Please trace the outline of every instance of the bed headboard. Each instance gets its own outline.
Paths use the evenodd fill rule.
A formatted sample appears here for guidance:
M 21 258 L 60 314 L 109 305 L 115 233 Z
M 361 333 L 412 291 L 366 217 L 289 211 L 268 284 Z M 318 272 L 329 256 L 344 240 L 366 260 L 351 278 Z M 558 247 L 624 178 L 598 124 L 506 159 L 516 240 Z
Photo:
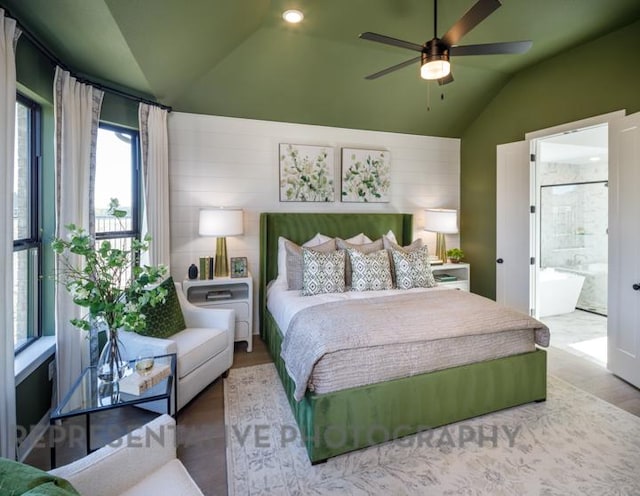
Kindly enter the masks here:
M 259 299 L 260 325 L 263 329 L 266 289 L 266 284 L 277 277 L 277 259 L 278 237 L 282 236 L 296 243 L 300 244 L 311 238 L 317 233 L 345 239 L 362 232 L 372 239 L 377 239 L 390 230 L 394 232 L 399 243 L 403 245 L 409 244 L 412 240 L 413 235 L 412 214 L 390 213 L 262 213 L 260 217 L 260 262 Z

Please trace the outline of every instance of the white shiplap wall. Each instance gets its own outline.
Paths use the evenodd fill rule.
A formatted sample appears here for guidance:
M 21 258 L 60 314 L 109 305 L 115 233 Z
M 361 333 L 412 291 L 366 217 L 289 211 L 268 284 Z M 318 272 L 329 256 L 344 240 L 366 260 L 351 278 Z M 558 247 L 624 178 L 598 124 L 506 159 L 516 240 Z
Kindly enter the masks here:
M 427 207 L 459 208 L 460 143 L 458 139 L 432 137 L 232 118 L 174 112 L 170 114 L 169 125 L 171 241 L 171 273 L 177 281 L 185 279 L 188 266 L 202 256 L 214 254 L 215 239 L 197 236 L 198 208 L 213 206 L 232 206 L 244 209 L 244 236 L 227 239 L 229 256 L 246 256 L 255 282 L 258 273 L 259 243 L 259 214 L 266 211 L 317 212 L 398 212 L 413 213 L 415 237 L 421 237 L 434 249 L 435 235 L 422 231 L 423 209 Z M 341 147 L 389 150 L 391 158 L 391 202 L 374 204 L 333 202 L 325 203 L 279 202 L 279 174 L 278 151 L 280 143 L 330 146 L 334 149 L 336 198 L 339 198 Z M 458 246 L 458 235 L 447 237 L 447 246 Z

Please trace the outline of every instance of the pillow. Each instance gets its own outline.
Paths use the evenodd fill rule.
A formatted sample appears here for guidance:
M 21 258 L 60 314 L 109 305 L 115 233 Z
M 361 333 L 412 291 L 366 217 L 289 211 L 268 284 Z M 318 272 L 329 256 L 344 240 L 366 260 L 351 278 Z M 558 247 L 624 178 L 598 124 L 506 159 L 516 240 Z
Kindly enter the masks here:
M 287 281 L 286 260 L 286 255 L 285 242 L 290 240 L 281 236 L 278 239 L 278 268 L 277 279 Z M 316 246 L 332 239 L 332 238 L 319 233 L 301 245 L 306 247 L 311 246 Z
M 335 293 L 344 292 L 345 288 L 344 274 L 345 272 L 345 252 L 341 250 L 337 251 L 321 252 L 311 249 L 305 248 L 302 250 L 303 266 L 303 282 L 302 295 L 306 296 L 327 293 Z
M 428 288 L 437 286 L 431 270 L 428 255 L 428 248 L 425 246 L 416 250 L 408 252 L 403 252 L 399 250 L 391 250 L 392 255 L 396 281 L 396 287 L 399 289 L 408 289 L 416 287 L 423 287 Z
M 409 245 L 403 247 L 397 244 L 394 240 L 389 237 L 389 232 L 387 235 L 383 236 L 383 240 L 384 248 L 388 250 L 389 254 L 391 268 L 391 272 L 393 283 L 397 288 L 397 284 L 395 270 L 392 253 L 393 250 L 399 251 L 403 253 L 408 253 L 420 249 L 423 245 L 423 241 L 419 238 L 415 240 Z
M 79 496 L 79 494 L 68 481 L 28 465 L 4 458 L 0 458 L 0 494 L 42 496 L 46 495 L 55 496 Z
M 383 249 L 383 243 L 381 238 L 373 242 L 358 244 L 352 243 L 347 240 L 343 240 L 339 238 L 336 238 L 337 249 L 342 250 L 355 249 L 362 253 L 369 254 Z M 345 283 L 347 287 L 352 286 L 352 269 L 350 257 L 346 257 L 345 264 Z
M 347 251 L 349 255 L 350 262 L 352 269 L 351 289 L 354 291 L 383 290 L 392 289 L 393 285 L 391 276 L 389 258 L 387 251 L 383 249 L 368 254 L 362 253 L 358 249 L 349 248 Z
M 145 315 L 146 321 L 146 328 L 136 332 L 141 335 L 159 338 L 166 338 L 171 336 L 176 333 L 185 329 L 186 325 L 174 283 L 172 277 L 168 277 L 158 286 L 166 289 L 167 292 L 164 303 L 159 303 L 154 306 L 147 304 L 141 309 L 141 313 Z
M 303 289 L 303 248 L 288 240 L 285 240 L 286 264 L 286 279 L 289 290 L 298 290 Z M 330 238 L 329 241 L 309 248 L 303 247 L 306 249 L 324 253 L 336 250 L 336 244 L 335 240 Z
M 406 253 L 417 250 L 423 247 L 423 241 L 419 238 L 415 240 L 409 245 L 403 247 L 397 244 L 395 237 L 391 238 L 388 233 L 382 237 L 384 248 L 388 250 L 397 250 Z
M 386 235 L 383 235 L 389 240 L 397 244 L 397 240 L 395 235 L 393 231 L 391 230 L 389 230 Z
M 346 239 L 346 241 L 352 244 L 358 244 L 358 245 L 372 242 L 372 240 L 365 235 L 362 232 L 350 238 Z
M 314 247 L 325 243 L 333 238 L 329 236 L 324 235 L 318 232 L 315 236 L 303 244 L 302 246 L 307 247 Z

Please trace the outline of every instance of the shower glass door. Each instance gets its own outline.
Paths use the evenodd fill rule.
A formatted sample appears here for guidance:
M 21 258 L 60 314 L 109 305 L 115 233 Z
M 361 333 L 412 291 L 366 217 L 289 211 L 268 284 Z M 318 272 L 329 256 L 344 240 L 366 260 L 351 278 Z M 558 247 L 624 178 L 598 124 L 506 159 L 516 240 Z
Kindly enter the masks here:
M 607 315 L 607 274 L 608 246 L 607 237 L 608 215 L 608 186 L 607 181 L 589 182 L 541 186 L 540 207 L 540 269 L 555 269 L 561 272 L 579 274 L 585 278 L 576 308 Z

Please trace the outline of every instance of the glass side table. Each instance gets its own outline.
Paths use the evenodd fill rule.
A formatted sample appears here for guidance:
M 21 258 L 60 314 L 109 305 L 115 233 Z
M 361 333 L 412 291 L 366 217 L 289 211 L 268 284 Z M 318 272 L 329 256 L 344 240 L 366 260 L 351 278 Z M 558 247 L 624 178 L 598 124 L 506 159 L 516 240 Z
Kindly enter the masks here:
M 177 393 L 176 366 L 176 354 L 171 354 L 154 357 L 154 367 L 169 366 L 169 374 L 153 386 L 138 394 L 131 394 L 122 392 L 117 384 L 105 383 L 97 378 L 96 366 L 87 367 L 63 399 L 53 411 L 50 417 L 50 426 L 63 419 L 85 415 L 85 424 L 86 450 L 87 454 L 91 452 L 91 431 L 90 417 L 92 413 L 133 405 L 137 405 L 157 401 L 166 401 L 167 413 L 175 412 Z M 51 440 L 50 452 L 51 460 L 51 469 L 56 467 L 55 447 L 57 435 L 52 435 Z M 132 374 L 136 374 L 135 369 L 135 359 L 129 362 Z

